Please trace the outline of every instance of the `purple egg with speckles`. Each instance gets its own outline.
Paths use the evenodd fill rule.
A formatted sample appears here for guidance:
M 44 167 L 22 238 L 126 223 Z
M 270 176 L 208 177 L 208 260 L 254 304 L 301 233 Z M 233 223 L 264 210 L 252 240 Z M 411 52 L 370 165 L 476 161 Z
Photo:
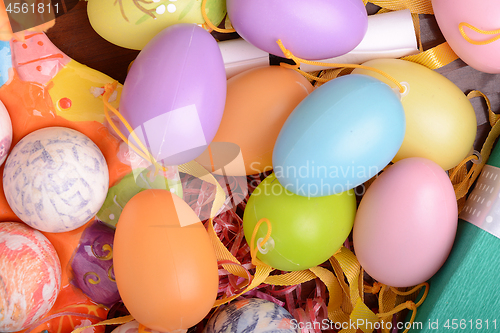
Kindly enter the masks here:
M 177 24 L 163 30 L 150 41 L 142 50 L 131 67 L 124 84 L 120 105 L 120 112 L 155 159 L 165 165 L 178 165 L 191 161 L 200 155 L 212 141 L 220 124 L 225 105 L 226 93 L 226 78 L 225 69 L 221 53 L 216 41 L 207 31 L 194 24 Z M 122 131 L 127 136 L 128 132 L 123 126 Z
M 227 0 L 227 7 L 228 15 L 233 26 L 240 36 L 253 45 L 269 53 L 279 56 L 284 56 L 278 45 L 276 40 L 281 39 L 285 47 L 298 57 L 311 60 L 317 60 L 335 57 L 345 54 L 354 49 L 362 40 L 367 30 L 368 22 L 367 13 L 362 0 L 310 0 L 306 1 L 290 0 Z
M 298 332 L 298 326 L 289 312 L 280 306 L 272 302 L 257 298 L 245 299 L 232 303 L 222 308 L 213 315 L 205 327 L 203 333 L 245 333 L 249 332 L 270 333 L 294 333 Z
M 72 283 L 81 290 L 95 302 L 109 307 L 121 299 L 118 290 L 114 277 L 113 266 L 113 250 L 114 230 L 100 222 L 92 222 L 85 230 L 82 235 L 80 242 L 73 256 L 71 263 L 71 267 L 73 271 L 73 278 Z

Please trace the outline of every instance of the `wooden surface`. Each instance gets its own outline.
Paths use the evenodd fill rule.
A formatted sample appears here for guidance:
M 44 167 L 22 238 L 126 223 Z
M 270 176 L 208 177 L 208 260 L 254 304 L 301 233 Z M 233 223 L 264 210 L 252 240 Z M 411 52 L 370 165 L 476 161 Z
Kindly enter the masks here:
M 57 18 L 55 26 L 48 30 L 47 35 L 56 46 L 63 52 L 73 59 L 92 68 L 100 71 L 123 83 L 125 79 L 128 67 L 131 61 L 135 59 L 139 51 L 127 49 L 117 46 L 103 39 L 94 31 L 89 22 L 87 14 L 87 1 L 80 1 L 76 6 L 67 13 Z

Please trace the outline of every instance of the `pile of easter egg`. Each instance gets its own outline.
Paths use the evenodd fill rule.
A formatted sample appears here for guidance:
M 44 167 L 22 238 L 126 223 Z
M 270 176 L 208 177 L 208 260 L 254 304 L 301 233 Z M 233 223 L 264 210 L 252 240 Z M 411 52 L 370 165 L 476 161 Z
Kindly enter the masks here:
M 117 45 L 142 50 L 128 71 L 118 110 L 124 119 L 117 128 L 128 138 L 128 145 L 145 146 L 150 160 L 163 166 L 200 165 L 206 174 L 242 177 L 273 171 L 250 195 L 243 216 L 244 234 L 250 248 L 257 248 L 256 258 L 281 272 L 307 270 L 323 263 L 336 253 L 352 233 L 355 254 L 365 271 L 377 281 L 395 287 L 410 287 L 426 281 L 442 267 L 453 245 L 458 217 L 455 193 L 447 173 L 471 153 L 476 135 L 476 120 L 473 107 L 461 90 L 445 77 L 421 65 L 400 59 L 372 59 L 350 73 L 315 87 L 304 76 L 290 68 L 271 66 L 253 68 L 227 80 L 221 51 L 212 35 L 202 26 L 201 8 L 189 1 L 135 2 L 88 0 L 88 15 L 93 28 L 104 38 Z M 104 204 L 110 185 L 107 161 L 95 143 L 85 135 L 67 127 L 47 127 L 28 134 L 11 147 L 13 133 L 8 111 L 0 106 L 0 163 L 4 163 L 3 190 L 8 204 L 22 222 L 0 223 L 0 332 L 15 332 L 28 328 L 46 315 L 56 300 L 61 284 L 61 264 L 54 248 L 42 233 L 62 233 L 75 230 L 91 222 Z M 76 284 L 95 302 L 109 306 L 121 300 L 135 320 L 118 328 L 114 332 L 137 332 L 145 328 L 158 332 L 183 332 L 206 318 L 215 304 L 219 289 L 218 255 L 200 218 L 182 198 L 164 189 L 147 189 L 133 195 L 122 210 L 114 233 L 95 224 L 87 226 L 72 264 Z M 290 1 L 227 0 L 227 13 L 236 32 L 249 43 L 273 55 L 287 56 L 277 44 L 278 39 L 292 55 L 312 61 L 348 54 L 361 42 L 367 30 L 367 13 L 362 0 L 326 0 L 290 5 Z M 498 28 L 479 14 L 500 10 L 492 1 L 482 1 L 480 7 L 462 2 L 451 7 L 464 9 L 451 12 L 446 1 L 433 0 L 436 18 L 452 48 L 471 66 L 492 73 L 500 72 L 498 43 L 486 41 L 473 25 L 484 31 Z M 228 304 L 210 317 L 204 332 L 297 332 L 296 320 L 285 309 L 262 299 L 246 299 Z M 213 23 L 220 24 L 226 13 L 225 1 L 207 0 L 205 9 Z M 98 292 L 92 286 L 100 283 L 99 274 L 88 276 L 84 264 L 109 277 Z M 458 27 L 460 22 L 468 23 L 462 31 L 481 43 L 464 42 Z

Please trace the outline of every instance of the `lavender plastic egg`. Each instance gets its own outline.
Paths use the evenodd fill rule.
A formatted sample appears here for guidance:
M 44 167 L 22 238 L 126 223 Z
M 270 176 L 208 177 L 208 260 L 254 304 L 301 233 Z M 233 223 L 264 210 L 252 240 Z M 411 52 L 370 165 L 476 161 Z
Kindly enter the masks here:
M 288 0 L 227 0 L 228 15 L 233 26 L 240 36 L 255 46 L 269 53 L 280 56 L 284 56 L 276 42 L 280 38 L 285 46 L 297 57 L 314 60 L 323 59 L 339 56 L 347 53 L 356 47 L 362 40 L 367 30 L 367 13 L 362 0 L 310 0 L 306 1 Z
M 289 312 L 282 307 L 272 302 L 257 298 L 245 299 L 230 304 L 215 313 L 210 319 L 206 325 L 203 333 L 243 333 L 247 332 L 272 333 L 294 333 L 298 332 L 298 326 Z
M 105 305 L 109 307 L 121 299 L 118 290 L 114 277 L 113 266 L 113 251 L 112 247 L 114 238 L 114 230 L 100 222 L 93 222 L 83 233 L 71 263 L 74 276 L 72 283 L 79 288 L 96 303 Z
M 179 165 L 190 161 L 199 156 L 213 139 L 218 129 L 225 105 L 226 91 L 226 75 L 221 53 L 216 41 L 207 31 L 193 24 L 178 24 L 165 29 L 157 35 L 144 47 L 131 67 L 124 84 L 120 106 L 120 111 L 142 141 L 148 148 L 155 159 L 165 165 Z

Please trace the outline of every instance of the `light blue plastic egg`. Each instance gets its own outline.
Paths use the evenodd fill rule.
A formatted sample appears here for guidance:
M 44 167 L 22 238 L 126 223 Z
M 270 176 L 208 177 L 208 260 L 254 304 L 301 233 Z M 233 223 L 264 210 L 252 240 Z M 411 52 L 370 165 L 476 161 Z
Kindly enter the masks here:
M 360 185 L 380 172 L 393 158 L 402 144 L 405 132 L 405 115 L 398 93 L 394 92 L 388 85 L 377 79 L 364 75 L 352 74 L 334 79 L 322 85 L 305 98 L 291 113 L 280 132 L 273 151 L 273 169 L 280 183 L 288 190 L 298 195 L 316 197 L 341 193 Z

